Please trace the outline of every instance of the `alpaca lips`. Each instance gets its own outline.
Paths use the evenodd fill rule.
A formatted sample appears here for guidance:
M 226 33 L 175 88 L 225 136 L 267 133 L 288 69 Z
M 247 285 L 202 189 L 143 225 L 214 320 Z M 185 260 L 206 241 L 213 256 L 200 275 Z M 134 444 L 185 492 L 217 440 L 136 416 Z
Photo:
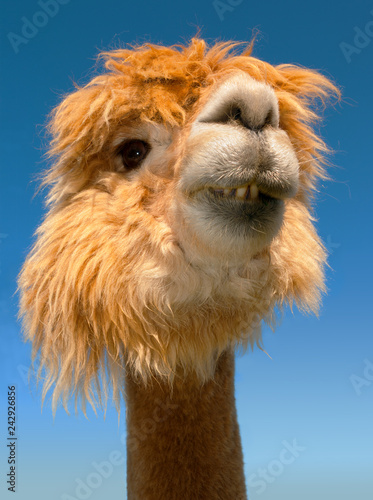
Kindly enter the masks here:
M 256 184 L 252 184 L 250 185 L 246 185 L 235 188 L 219 188 L 217 189 L 213 188 L 209 188 L 209 192 L 213 193 L 215 197 L 220 197 L 224 198 L 227 197 L 231 199 L 234 199 L 242 201 L 258 201 L 259 192 L 258 188 Z

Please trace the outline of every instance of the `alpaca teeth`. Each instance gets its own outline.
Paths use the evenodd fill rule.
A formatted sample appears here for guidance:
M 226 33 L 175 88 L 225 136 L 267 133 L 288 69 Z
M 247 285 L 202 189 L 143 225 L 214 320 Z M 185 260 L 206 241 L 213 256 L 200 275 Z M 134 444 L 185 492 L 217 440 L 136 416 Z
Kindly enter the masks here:
M 256 184 L 252 184 L 250 187 L 250 196 L 252 200 L 254 200 L 258 198 L 259 191 L 257 186 Z
M 223 195 L 229 197 L 236 197 L 236 188 L 225 188 L 223 191 Z M 219 192 L 220 195 L 220 190 L 218 190 Z
M 220 189 L 209 188 L 210 192 L 219 197 L 224 197 L 235 198 L 243 201 L 246 200 L 255 200 L 258 198 L 259 192 L 258 188 L 256 184 L 249 184 L 241 186 L 234 188 L 218 188 Z
M 237 188 L 237 195 L 235 195 L 239 198 L 244 198 L 247 190 L 247 186 L 245 186 Z

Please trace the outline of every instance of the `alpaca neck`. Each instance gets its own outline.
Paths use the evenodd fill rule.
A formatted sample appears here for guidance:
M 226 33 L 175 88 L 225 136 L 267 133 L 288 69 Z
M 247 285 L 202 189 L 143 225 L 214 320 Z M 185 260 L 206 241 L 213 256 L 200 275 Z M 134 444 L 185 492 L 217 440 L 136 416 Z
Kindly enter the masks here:
M 127 431 L 127 472 L 128 500 L 246 500 L 246 495 L 241 444 L 237 420 L 234 395 L 234 354 L 226 352 L 219 358 L 214 379 L 201 386 L 192 379 L 175 382 L 171 391 L 168 385 L 154 381 L 149 388 L 134 381 L 129 373 L 126 377 Z

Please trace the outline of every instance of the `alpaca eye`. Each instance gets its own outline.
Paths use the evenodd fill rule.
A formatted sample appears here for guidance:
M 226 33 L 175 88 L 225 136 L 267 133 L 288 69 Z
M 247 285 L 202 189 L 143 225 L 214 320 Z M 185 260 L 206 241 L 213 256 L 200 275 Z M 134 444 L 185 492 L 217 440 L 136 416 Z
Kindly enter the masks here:
M 121 150 L 121 154 L 123 161 L 124 166 L 129 169 L 133 169 L 139 166 L 144 159 L 147 155 L 150 149 L 149 144 L 143 141 L 139 140 L 131 140 L 126 143 Z

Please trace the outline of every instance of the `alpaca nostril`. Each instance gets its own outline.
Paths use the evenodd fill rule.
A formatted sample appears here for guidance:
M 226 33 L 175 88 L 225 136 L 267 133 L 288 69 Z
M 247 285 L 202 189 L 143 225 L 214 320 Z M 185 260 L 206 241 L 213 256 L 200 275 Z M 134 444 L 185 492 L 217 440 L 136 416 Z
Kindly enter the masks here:
M 268 126 L 279 127 L 279 114 L 277 98 L 273 89 L 267 84 L 256 80 L 246 74 L 239 73 L 233 76 L 220 85 L 214 94 L 213 94 L 198 118 L 197 121 L 207 123 L 230 123 L 235 122 L 250 130 L 259 131 Z
M 226 123 L 235 122 L 250 130 L 257 132 L 268 126 L 278 126 L 275 116 L 275 108 L 272 102 L 268 102 L 268 96 L 267 99 L 262 99 L 269 109 L 260 110 L 255 106 L 251 105 L 249 97 L 247 100 L 240 103 L 228 104 L 227 106 L 227 110 L 222 113 L 220 117 L 217 115 L 214 121 L 220 123 Z
M 244 102 L 241 105 L 236 103 L 227 105 L 227 109 L 221 109 L 222 112 L 216 115 L 212 121 L 216 123 L 230 123 L 234 122 L 239 124 L 248 129 L 256 132 L 261 130 L 267 126 L 276 126 L 276 122 L 274 118 L 274 111 L 272 107 L 267 111 L 258 115 L 258 113 L 254 113 L 252 108 L 248 110 L 248 103 Z
M 233 121 L 242 122 L 242 113 L 240 108 L 236 106 L 233 106 L 230 112 L 230 117 L 231 117 Z

